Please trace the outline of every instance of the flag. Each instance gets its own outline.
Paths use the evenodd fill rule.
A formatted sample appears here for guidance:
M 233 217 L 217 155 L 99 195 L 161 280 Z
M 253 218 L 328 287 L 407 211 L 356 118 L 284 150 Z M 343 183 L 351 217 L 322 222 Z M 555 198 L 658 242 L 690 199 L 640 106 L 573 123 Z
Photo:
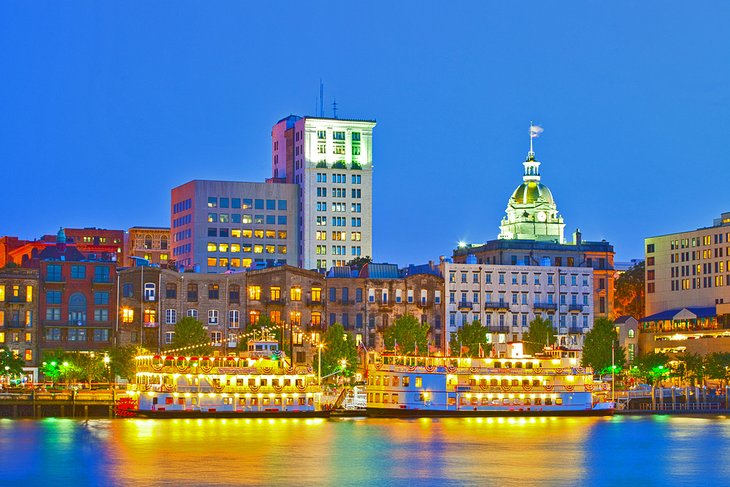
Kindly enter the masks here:
M 539 134 L 543 132 L 543 128 L 539 126 L 535 125 L 531 125 L 530 128 L 530 134 L 531 138 L 535 138 L 539 136 Z

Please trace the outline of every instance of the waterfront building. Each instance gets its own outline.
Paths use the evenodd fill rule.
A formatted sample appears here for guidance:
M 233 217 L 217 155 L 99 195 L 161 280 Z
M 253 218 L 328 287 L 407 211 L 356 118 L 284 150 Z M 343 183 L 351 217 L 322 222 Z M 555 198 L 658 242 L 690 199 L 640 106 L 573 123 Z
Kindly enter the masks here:
M 125 233 L 123 230 L 109 229 L 105 229 L 93 227 L 87 227 L 83 228 L 65 228 L 64 231 L 68 243 L 73 243 L 80 252 L 92 259 L 98 259 L 107 260 L 119 263 L 125 262 L 124 257 L 124 241 Z
M 116 288 L 116 262 L 117 254 L 83 254 L 74 243 L 67 243 L 64 231 L 60 230 L 54 244 L 48 244 L 30 260 L 26 263 L 27 267 L 38 269 L 40 280 L 38 318 L 40 336 L 38 353 L 60 349 L 70 351 L 91 352 L 107 350 L 111 344 L 114 328 L 114 320 Z
M 246 287 L 246 273 L 235 273 L 209 274 L 177 271 L 156 267 L 140 266 L 120 271 L 120 282 L 119 321 L 117 341 L 120 345 L 137 344 L 148 350 L 160 351 L 170 347 L 173 340 L 176 323 L 184 317 L 192 317 L 200 321 L 208 332 L 214 348 L 220 351 L 236 346 L 238 335 L 242 330 L 241 318 L 244 314 L 245 304 L 243 291 Z
M 405 315 L 412 315 L 422 323 L 427 323 L 430 327 L 429 341 L 434 351 L 445 351 L 445 336 L 443 322 L 443 280 L 439 268 L 433 265 L 423 266 L 412 266 L 400 271 L 396 264 L 376 263 L 367 263 L 359 270 L 348 266 L 332 268 L 327 275 L 326 312 L 328 316 L 328 323 L 342 323 L 345 329 L 358 343 L 362 343 L 368 348 L 383 351 L 382 333 L 398 318 Z
M 257 324 L 262 317 L 266 317 L 274 324 L 282 328 L 282 347 L 297 365 L 311 363 L 315 345 L 320 342 L 322 333 L 334 322 L 327 322 L 326 308 L 328 303 L 324 299 L 326 291 L 325 277 L 319 272 L 301 269 L 293 266 L 286 265 L 246 272 L 247 279 L 245 296 L 246 302 L 246 324 L 251 325 Z
M 296 265 L 298 261 L 298 243 L 299 187 L 294 184 L 279 184 L 244 182 L 194 180 L 172 189 L 171 218 L 172 259 L 182 268 L 207 273 L 217 273 L 229 270 L 252 269 L 284 264 Z
M 713 222 L 713 226 L 645 238 L 645 269 L 646 316 L 641 319 L 640 352 L 662 351 L 673 353 L 695 353 L 730 352 L 730 212 L 726 212 Z
M 593 301 L 593 273 L 590 268 L 558 266 L 478 264 L 472 256 L 471 263 L 452 263 L 445 260 L 441 263 L 445 284 L 445 310 L 448 322 L 447 329 L 449 336 L 466 324 L 476 320 L 489 329 L 488 339 L 489 343 L 503 343 L 521 341 L 523 336 L 529 329 L 529 323 L 538 316 L 553 323 L 557 332 L 557 343 L 573 348 L 582 348 L 584 336 L 592 327 L 594 318 Z
M 24 370 L 29 380 L 36 381 L 38 377 L 38 356 L 37 352 L 38 338 L 38 313 L 39 273 L 37 269 L 33 269 L 5 266 L 0 269 L 0 347 L 6 346 L 13 353 L 24 360 Z
M 371 120 L 351 120 L 331 118 L 305 117 L 291 115 L 276 123 L 272 129 L 272 182 L 296 184 L 300 189 L 298 197 L 300 214 L 298 259 L 295 264 L 304 269 L 315 269 L 323 272 L 333 266 L 342 266 L 353 259 L 372 255 L 372 133 L 376 122 Z
M 501 221 L 499 238 L 482 244 L 461 244 L 453 252 L 453 263 L 466 263 L 471 255 L 477 264 L 504 266 L 545 266 L 591 269 L 593 274 L 593 312 L 596 317 L 612 317 L 615 279 L 613 246 L 606 241 L 592 242 L 583 240 L 580 230 L 574 232 L 572 242 L 566 242 L 564 235 L 564 221 L 558 211 L 556 202 L 549 188 L 541 182 L 540 163 L 535 158 L 535 154 L 531 149 L 524 163 L 523 181 L 512 194 L 507 204 L 506 215 Z
M 125 237 L 125 252 L 126 260 L 124 265 L 130 267 L 135 265 L 133 258 L 141 258 L 153 265 L 157 265 L 166 266 L 171 264 L 170 253 L 170 227 L 148 227 L 136 226 L 129 228 Z
M 625 359 L 628 364 L 632 364 L 638 355 L 639 349 L 639 323 L 637 319 L 628 315 L 619 317 L 613 322 L 618 336 L 618 341 L 620 346 L 624 347 L 625 353 Z

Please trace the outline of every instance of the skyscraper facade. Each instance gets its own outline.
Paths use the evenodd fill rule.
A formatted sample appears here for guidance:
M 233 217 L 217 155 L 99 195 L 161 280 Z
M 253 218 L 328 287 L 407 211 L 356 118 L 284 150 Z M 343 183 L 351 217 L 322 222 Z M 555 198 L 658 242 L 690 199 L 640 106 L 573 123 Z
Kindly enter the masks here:
M 292 115 L 279 121 L 272 129 L 272 182 L 296 184 L 299 188 L 298 259 L 297 265 L 305 269 L 325 270 L 333 266 L 341 266 L 353 259 L 372 255 L 372 137 L 375 121 L 306 117 Z

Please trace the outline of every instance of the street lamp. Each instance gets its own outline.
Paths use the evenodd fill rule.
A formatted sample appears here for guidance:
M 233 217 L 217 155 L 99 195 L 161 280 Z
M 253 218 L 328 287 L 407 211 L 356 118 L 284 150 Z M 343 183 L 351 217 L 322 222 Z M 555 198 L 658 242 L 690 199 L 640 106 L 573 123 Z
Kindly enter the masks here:
M 318 345 L 318 385 L 322 386 L 321 385 L 321 357 L 322 349 L 324 345 L 320 342 Z

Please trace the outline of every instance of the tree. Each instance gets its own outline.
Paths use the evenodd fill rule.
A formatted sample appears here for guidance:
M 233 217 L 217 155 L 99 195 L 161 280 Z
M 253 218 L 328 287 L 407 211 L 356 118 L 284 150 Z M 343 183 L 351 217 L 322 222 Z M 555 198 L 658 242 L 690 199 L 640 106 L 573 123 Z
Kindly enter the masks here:
M 187 353 L 204 355 L 209 354 L 212 350 L 210 343 L 210 337 L 201 322 L 192 317 L 184 317 L 175 324 L 174 333 L 170 349 L 175 350 L 185 348 Z
M 705 356 L 705 366 L 706 374 L 708 378 L 720 381 L 720 385 L 722 386 L 728 383 L 728 379 L 730 376 L 730 353 L 714 352 Z
M 106 368 L 103 360 L 103 356 L 95 354 L 74 352 L 68 356 L 66 362 L 68 363 L 66 375 L 67 379 L 69 379 L 87 382 L 90 386 L 92 381 L 102 380 L 106 378 Z
M 71 371 L 71 366 L 68 360 L 69 356 L 65 351 L 59 349 L 54 351 L 48 351 L 44 353 L 41 371 L 45 379 L 54 383 L 67 380 L 68 376 Z
M 396 319 L 392 325 L 383 331 L 383 337 L 386 349 L 395 351 L 402 354 L 417 354 L 427 351 L 429 326 L 427 323 L 421 324 L 413 315 L 405 315 Z
M 347 266 L 353 267 L 359 270 L 360 269 L 366 264 L 372 262 L 372 258 L 370 256 L 367 256 L 363 257 L 357 257 L 351 260 L 347 263 Z
M 526 354 L 533 355 L 542 351 L 545 346 L 550 346 L 555 343 L 556 335 L 556 331 L 551 322 L 538 316 L 530 322 L 528 332 L 523 335 L 523 341 Z
M 0 348 L 0 373 L 7 378 L 7 383 L 10 384 L 10 379 L 14 377 L 22 376 L 23 372 L 24 360 L 11 351 L 7 346 Z
M 129 345 L 127 346 L 119 346 L 111 348 L 107 353 L 109 357 L 109 367 L 112 376 L 118 376 L 129 380 L 133 379 L 136 372 L 135 356 L 137 355 L 137 347 L 134 345 Z
M 663 353 L 652 352 L 638 357 L 635 361 L 630 373 L 653 387 L 660 382 L 670 374 L 669 361 L 669 357 Z
M 615 312 L 618 316 L 629 315 L 638 319 L 644 316 L 645 302 L 645 264 L 643 261 L 633 266 L 625 272 L 615 281 L 614 306 Z
M 346 334 L 343 325 L 336 323 L 329 327 L 322 337 L 322 345 L 321 360 L 322 368 L 321 375 L 326 376 L 342 370 L 345 377 L 349 377 L 353 375 L 358 365 L 358 357 L 356 344 L 352 338 Z M 315 370 L 318 370 L 319 364 L 319 358 L 318 356 L 313 360 Z
M 622 369 L 625 365 L 625 351 L 623 347 L 619 345 L 618 339 L 618 335 L 612 322 L 606 318 L 599 318 L 594 321 L 594 327 L 586 334 L 583 347 L 582 358 L 582 365 L 592 367 L 596 373 L 601 374 L 611 373 L 611 365 L 615 365 L 614 372 Z
M 687 381 L 693 387 L 704 382 L 705 374 L 705 362 L 703 357 L 696 353 L 686 353 L 682 359 L 683 369 L 683 380 Z
M 487 327 L 482 325 L 479 320 L 474 320 L 472 323 L 463 325 L 456 333 L 453 333 L 449 344 L 452 356 L 459 356 L 464 355 L 468 357 L 476 357 L 488 355 L 492 348 L 492 345 L 487 343 Z M 463 347 L 468 349 L 463 354 Z

